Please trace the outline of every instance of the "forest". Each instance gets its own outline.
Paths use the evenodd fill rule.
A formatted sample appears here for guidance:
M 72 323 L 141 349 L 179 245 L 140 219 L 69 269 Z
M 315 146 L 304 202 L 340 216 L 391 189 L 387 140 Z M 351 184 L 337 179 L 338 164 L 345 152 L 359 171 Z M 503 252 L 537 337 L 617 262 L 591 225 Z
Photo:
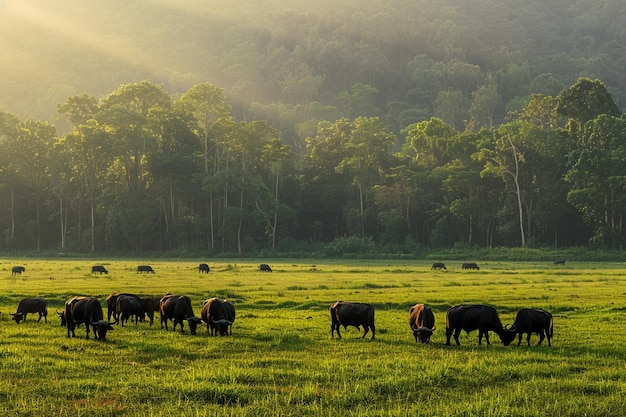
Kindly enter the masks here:
M 619 1 L 527 2 L 476 0 L 417 1 L 393 0 L 371 4 L 354 1 L 244 2 L 226 5 L 211 1 L 64 2 L 3 0 L 0 4 L 0 44 L 5 55 L 0 69 L 0 250 L 123 253 L 200 251 L 204 253 L 305 252 L 331 256 L 373 248 L 380 252 L 401 253 L 452 246 L 555 248 L 581 246 L 621 250 L 624 240 L 622 216 L 626 207 L 626 130 L 620 105 L 626 92 L 626 79 L 620 74 L 626 59 L 626 5 Z

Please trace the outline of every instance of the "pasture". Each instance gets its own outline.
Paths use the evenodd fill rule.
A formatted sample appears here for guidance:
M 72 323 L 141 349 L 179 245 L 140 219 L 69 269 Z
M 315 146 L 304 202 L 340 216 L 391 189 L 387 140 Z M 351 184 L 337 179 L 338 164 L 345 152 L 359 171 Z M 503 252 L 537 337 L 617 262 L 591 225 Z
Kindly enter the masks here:
M 198 274 L 198 260 L 186 260 L 145 262 L 141 260 L 0 259 L 0 416 L 483 416 L 604 416 L 626 414 L 626 302 L 626 269 L 622 263 L 575 264 L 480 262 L 481 271 L 463 271 L 459 262 L 446 262 L 449 271 L 431 271 L 431 263 L 416 261 L 269 261 L 274 272 L 257 272 L 258 262 L 210 260 L 211 273 Z M 75 338 L 68 338 L 54 310 L 61 311 L 66 300 L 75 295 L 98 296 L 106 316 L 105 297 L 112 292 L 130 292 L 142 295 L 186 294 L 191 297 L 197 317 L 203 300 L 214 296 L 230 299 L 238 310 L 231 337 L 211 337 L 203 324 L 192 337 L 185 322 L 185 333 L 161 330 L 158 314 L 152 327 L 147 323 L 115 325 L 104 343 L 86 338 L 84 324 L 77 329 Z M 530 345 L 502 346 L 497 335 L 490 333 L 492 346 L 477 345 L 477 332 L 461 334 L 461 346 L 445 346 L 445 312 L 450 306 L 463 303 L 489 304 L 496 308 L 503 324 L 512 324 L 518 309 L 531 306 L 551 311 L 554 317 L 553 347 L 537 346 L 538 337 L 533 334 Z M 343 339 L 330 339 L 329 305 L 337 300 L 371 303 L 376 310 L 376 339 L 360 339 L 361 332 L 352 327 L 342 331 Z M 417 302 L 429 304 L 435 313 L 436 329 L 430 344 L 416 344 L 407 323 L 408 309 Z M 18 325 L 10 319 L 21 297 L 45 297 L 49 303 L 48 323 L 36 323 L 36 315 L 29 314 L 26 322 Z M 157 274 L 137 274 L 136 266 L 150 262 Z M 91 275 L 91 265 L 103 264 L 109 275 Z M 24 265 L 27 271 L 15 277 L 11 274 L 12 265 Z

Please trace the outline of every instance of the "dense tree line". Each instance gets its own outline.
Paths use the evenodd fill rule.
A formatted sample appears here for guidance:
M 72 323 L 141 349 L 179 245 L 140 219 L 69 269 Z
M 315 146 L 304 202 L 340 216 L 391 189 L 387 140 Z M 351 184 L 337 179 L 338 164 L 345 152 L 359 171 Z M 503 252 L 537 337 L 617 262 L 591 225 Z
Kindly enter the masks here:
M 351 245 L 373 244 L 399 252 L 421 247 L 445 247 L 461 244 L 489 247 L 497 246 L 556 247 L 591 244 L 595 247 L 621 248 L 624 242 L 623 214 L 626 209 L 626 121 L 604 83 L 584 77 L 556 95 L 535 94 L 502 124 L 459 129 L 438 117 L 406 124 L 400 137 L 379 116 L 359 115 L 319 120 L 312 135 L 306 137 L 301 151 L 281 141 L 281 132 L 263 120 L 238 121 L 224 90 L 208 83 L 198 84 L 174 98 L 160 86 L 148 81 L 125 84 L 100 99 L 84 94 L 71 96 L 57 108 L 71 126 L 67 133 L 58 133 L 53 125 L 33 118 L 21 119 L 7 112 L 0 113 L 0 226 L 3 250 L 62 250 L 103 253 L 198 250 L 210 253 L 241 253 L 262 250 L 310 250 L 323 247 L 327 254 L 352 250 Z

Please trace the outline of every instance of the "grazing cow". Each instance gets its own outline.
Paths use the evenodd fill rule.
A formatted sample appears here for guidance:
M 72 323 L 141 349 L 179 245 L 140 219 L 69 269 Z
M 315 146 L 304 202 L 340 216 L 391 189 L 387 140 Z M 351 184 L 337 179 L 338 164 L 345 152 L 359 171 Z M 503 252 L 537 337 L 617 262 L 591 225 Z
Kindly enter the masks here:
M 143 322 L 144 312 L 143 305 L 139 297 L 134 295 L 127 294 L 125 295 L 118 295 L 116 302 L 116 311 L 119 317 L 122 327 L 124 327 L 124 323 L 129 321 L 128 320 L 131 316 L 135 316 L 135 324 L 137 324 L 140 318 Z
M 492 307 L 484 305 L 458 305 L 449 309 L 446 314 L 446 345 L 450 345 L 450 339 L 453 334 L 457 345 L 460 345 L 459 338 L 460 333 L 464 330 L 468 333 L 474 330 L 479 330 L 479 335 L 478 344 L 481 345 L 483 335 L 487 344 L 490 344 L 488 331 L 493 331 L 498 335 L 505 346 L 509 345 L 515 336 L 515 333 L 504 329 L 502 325 L 496 310 Z
M 139 265 L 137 268 L 137 273 L 150 273 L 154 274 L 155 272 L 151 266 L 149 265 Z
M 552 263 L 554 263 L 554 265 L 565 265 L 566 260 L 556 260 Z
M 177 325 L 180 325 L 182 334 L 184 334 L 184 320 L 188 321 L 191 334 L 195 336 L 197 325 L 203 321 L 194 315 L 190 298 L 184 295 L 165 295 L 160 301 L 161 329 L 165 323 L 165 329 L 169 331 L 167 322 L 170 318 L 174 324 L 174 332 Z
M 472 262 L 470 263 L 463 263 L 462 265 L 462 269 L 465 270 L 467 269 L 472 270 L 480 270 L 479 266 L 476 263 Z
M 199 273 L 204 273 L 208 274 L 210 271 L 209 265 L 205 263 L 201 263 L 200 265 L 199 263 L 198 269 Z
M 92 274 L 96 273 L 103 274 L 108 274 L 108 271 L 104 266 L 100 265 L 93 265 L 91 271 Z
M 343 326 L 345 330 L 347 326 L 353 326 L 359 329 L 362 325 L 364 328 L 364 332 L 361 338 L 365 337 L 370 329 L 372 333 L 372 339 L 375 339 L 374 313 L 374 309 L 371 305 L 362 303 L 353 303 L 338 301 L 330 306 L 331 326 L 331 337 L 334 337 L 334 332 L 336 331 L 339 338 L 341 338 L 340 330 L 340 326 Z
M 259 271 L 264 272 L 272 272 L 272 271 L 271 267 L 267 264 L 263 264 L 265 263 L 259 265 Z
M 18 325 L 22 320 L 25 321 L 28 313 L 38 313 L 39 317 L 37 322 L 40 322 L 42 316 L 47 324 L 47 300 L 40 298 L 23 298 L 18 304 L 16 313 L 11 313 L 11 315 Z
M 148 316 L 150 322 L 150 326 L 154 325 L 153 324 L 154 318 L 154 312 L 160 312 L 160 301 L 161 297 L 145 296 L 140 298 L 145 314 Z
M 408 321 L 416 342 L 418 342 L 418 338 L 422 343 L 428 343 L 435 329 L 435 319 L 432 310 L 427 306 L 423 304 L 417 304 L 410 308 L 409 313 Z
M 103 319 L 103 312 L 99 301 L 94 297 L 73 297 L 66 302 L 65 309 L 63 313 L 62 322 L 65 321 L 67 328 L 67 337 L 75 337 L 75 327 L 84 322 L 86 329 L 86 338 L 89 339 L 90 325 L 93 327 L 95 338 L 105 342 L 107 331 L 114 330 L 110 322 Z
M 224 336 L 228 334 L 229 327 L 231 327 L 235 319 L 235 312 L 234 307 L 230 302 L 222 300 L 218 298 L 212 298 L 204 301 L 201 313 L 202 320 L 206 323 L 208 329 L 214 337 L 219 332 L 220 336 Z
M 540 309 L 523 309 L 518 312 L 514 324 L 507 330 L 518 334 L 519 336 L 518 345 L 520 345 L 522 340 L 522 336 L 525 332 L 527 335 L 527 343 L 530 347 L 530 342 L 531 334 L 535 333 L 539 335 L 539 340 L 538 345 L 541 345 L 546 336 L 548 341 L 548 346 L 551 346 L 551 339 L 553 335 L 553 322 L 552 315 L 547 311 Z
M 21 266 L 13 266 L 12 269 L 12 276 L 21 275 L 24 271 L 25 273 L 25 267 Z
M 138 298 L 138 296 L 133 294 L 125 293 L 112 293 L 106 298 L 107 310 L 107 320 L 111 321 L 111 317 L 115 318 L 114 319 L 114 323 L 118 323 L 118 318 L 119 312 L 117 309 L 117 298 L 122 295 L 127 296 Z
M 447 269 L 444 263 L 440 262 L 435 262 L 432 264 L 431 271 L 432 269 L 443 270 L 447 270 Z

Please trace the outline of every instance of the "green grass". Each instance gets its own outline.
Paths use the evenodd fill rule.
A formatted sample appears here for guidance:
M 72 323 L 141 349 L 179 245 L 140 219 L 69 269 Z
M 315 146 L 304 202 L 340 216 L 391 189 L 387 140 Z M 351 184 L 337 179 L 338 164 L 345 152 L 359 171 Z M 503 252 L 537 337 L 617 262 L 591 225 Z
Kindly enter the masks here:
M 451 262 L 448 271 L 430 271 L 430 262 L 358 261 L 273 261 L 273 273 L 256 272 L 257 264 L 231 260 L 212 263 L 210 275 L 197 274 L 197 261 L 152 261 L 156 275 L 136 274 L 135 267 L 144 261 L 114 260 L 105 261 L 69 260 L 1 259 L 0 266 L 0 416 L 203 416 L 208 415 L 263 416 L 343 415 L 348 416 L 588 416 L 624 415 L 626 396 L 625 267 L 620 263 L 571 263 L 557 268 L 550 263 L 481 262 L 481 271 L 463 271 Z M 77 338 L 68 339 L 55 313 L 74 294 L 96 295 L 102 302 L 113 291 L 133 292 L 144 295 L 186 294 L 191 297 L 198 316 L 202 300 L 215 296 L 230 298 L 238 311 L 232 337 L 210 337 L 202 325 L 197 335 L 162 330 L 157 319 L 153 328 L 144 323 L 115 327 L 105 343 L 85 339 L 83 325 L 76 331 Z M 511 324 L 520 307 L 541 307 L 554 314 L 555 335 L 552 347 L 536 347 L 537 336 L 532 337 L 533 346 L 502 346 L 494 333 L 491 346 L 477 346 L 477 332 L 461 335 L 462 346 L 445 346 L 445 310 L 458 303 L 483 303 L 495 306 L 504 324 Z M 348 327 L 341 340 L 331 339 L 328 306 L 336 300 L 368 302 L 376 308 L 376 340 L 360 339 L 361 332 Z M 409 307 L 418 302 L 428 303 L 434 310 L 438 326 L 429 345 L 416 345 L 406 322 Z M 49 300 L 48 323 L 36 323 L 32 315 L 20 326 L 9 319 L 21 297 L 42 296 Z M 105 263 L 110 275 L 90 275 L 91 264 Z M 12 278 L 11 265 L 24 264 L 27 273 Z

